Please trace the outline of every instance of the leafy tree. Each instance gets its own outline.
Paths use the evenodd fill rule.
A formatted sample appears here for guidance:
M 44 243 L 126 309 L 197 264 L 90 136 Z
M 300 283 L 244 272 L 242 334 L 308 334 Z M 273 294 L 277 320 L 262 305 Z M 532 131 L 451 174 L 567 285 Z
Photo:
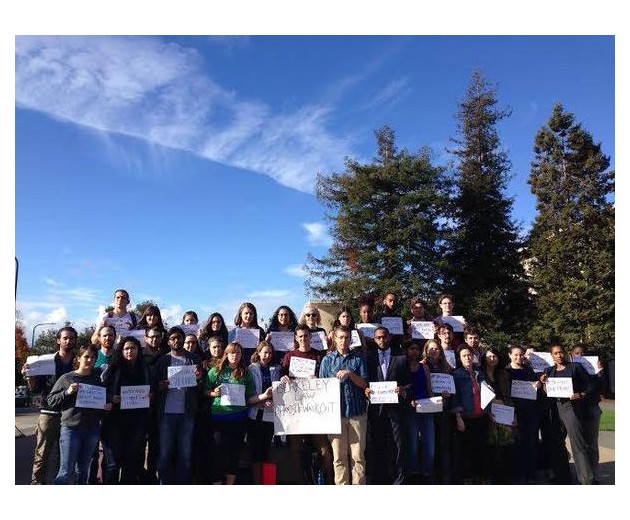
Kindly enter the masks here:
M 536 135 L 529 183 L 537 201 L 536 206 L 538 213 L 530 235 L 531 250 L 530 271 L 532 284 L 535 291 L 535 322 L 530 339 L 537 344 L 547 346 L 554 341 L 569 347 L 576 342 L 585 342 L 603 354 L 614 351 L 614 303 L 615 299 L 614 272 L 614 207 L 612 201 L 614 193 L 614 171 L 609 170 L 610 159 L 602 153 L 601 143 L 595 143 L 592 137 L 561 104 L 556 104 L 547 123 Z
M 21 374 L 21 368 L 25 361 L 28 354 L 28 344 L 22 326 L 16 322 L 15 327 L 15 386 L 23 385 L 25 382 Z
M 412 295 L 433 295 L 439 286 L 442 263 L 442 225 L 440 220 L 448 197 L 448 182 L 443 169 L 432 165 L 430 151 L 424 147 L 414 154 L 396 149 L 394 131 L 386 126 L 375 133 L 378 153 L 371 164 L 363 164 L 347 158 L 345 172 L 317 176 L 317 197 L 327 208 L 333 242 L 326 257 L 320 258 L 309 255 L 307 262 L 307 287 L 319 298 L 331 299 L 349 305 L 355 304 L 358 297 L 366 293 L 382 294 L 387 290 L 393 290 L 404 299 Z
M 135 305 L 134 307 L 130 308 L 130 312 L 134 312 L 137 314 L 138 318 L 142 317 L 142 316 L 147 308 L 152 305 L 160 307 L 154 301 L 150 300 L 145 300 Z
M 512 200 L 504 195 L 511 165 L 506 152 L 502 150 L 496 124 L 510 115 L 510 111 L 499 109 L 497 105 L 496 87 L 489 84 L 478 71 L 474 71 L 464 98 L 460 103 L 456 117 L 458 121 L 458 138 L 451 139 L 455 146 L 449 152 L 456 157 L 457 185 L 452 214 L 452 226 L 447 257 L 446 287 L 455 299 L 457 314 L 463 314 L 469 322 L 479 327 L 487 341 L 494 333 L 501 340 L 516 336 L 525 328 L 529 302 L 522 263 L 523 245 L 519 239 L 517 226 L 511 221 Z

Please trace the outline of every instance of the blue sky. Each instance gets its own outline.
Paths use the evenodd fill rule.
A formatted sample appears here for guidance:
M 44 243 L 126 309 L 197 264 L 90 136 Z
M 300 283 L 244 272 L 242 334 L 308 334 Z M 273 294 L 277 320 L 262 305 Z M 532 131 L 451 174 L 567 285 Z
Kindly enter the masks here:
M 218 309 L 230 323 L 241 301 L 252 301 L 264 318 L 285 302 L 298 312 L 307 299 L 300 267 L 309 253 L 324 255 L 329 245 L 323 206 L 312 195 L 316 174 L 342 170 L 345 156 L 368 162 L 374 154 L 373 131 L 386 123 L 396 130 L 398 145 L 413 151 L 424 145 L 431 147 L 439 164 L 449 159 L 444 149 L 456 134 L 455 112 L 474 68 L 498 85 L 499 104 L 512 109 L 512 116 L 498 125 L 499 134 L 513 165 L 507 194 L 514 197 L 514 218 L 527 229 L 535 215 L 534 201 L 526 184 L 534 135 L 549 117 L 554 102 L 561 101 L 602 145 L 614 165 L 615 113 L 614 37 L 532 36 L 208 37 L 18 37 L 15 42 L 15 253 L 20 263 L 17 307 L 28 330 L 34 323 L 71 321 L 80 327 L 91 324 L 119 286 L 129 289 L 134 304 L 149 298 L 157 301 L 170 325 L 179 322 L 185 309 L 195 309 L 203 319 Z

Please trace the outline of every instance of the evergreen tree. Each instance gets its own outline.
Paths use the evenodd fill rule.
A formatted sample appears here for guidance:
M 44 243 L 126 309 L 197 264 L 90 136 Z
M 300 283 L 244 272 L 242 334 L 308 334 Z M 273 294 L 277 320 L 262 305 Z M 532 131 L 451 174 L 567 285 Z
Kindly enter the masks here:
M 531 340 L 542 347 L 554 342 L 569 346 L 577 342 L 585 342 L 603 353 L 614 350 L 614 207 L 612 201 L 614 190 L 614 172 L 609 170 L 610 160 L 602 152 L 600 143 L 595 143 L 592 136 L 575 122 L 574 115 L 565 111 L 561 104 L 555 104 L 549 122 L 535 136 L 534 155 L 529 182 L 537 201 L 537 216 L 530 235 L 531 250 L 530 273 L 535 295 L 536 319 L 531 335 Z
M 499 122 L 510 115 L 510 111 L 497 108 L 496 88 L 490 85 L 479 72 L 474 72 L 457 114 L 459 138 L 451 140 L 456 145 L 450 152 L 456 157 L 457 187 L 452 216 L 452 229 L 446 274 L 448 291 L 453 294 L 456 306 L 455 314 L 463 314 L 468 322 L 478 326 L 487 339 L 517 335 L 525 326 L 529 302 L 522 264 L 522 245 L 518 236 L 518 229 L 511 219 L 512 200 L 504 194 L 511 164 L 506 153 L 502 150 L 496 127 Z
M 416 154 L 396 149 L 394 131 L 386 126 L 375 133 L 378 154 L 370 165 L 347 159 L 345 172 L 317 176 L 317 197 L 327 207 L 333 243 L 326 257 L 317 259 L 310 254 L 306 265 L 309 275 L 307 286 L 315 296 L 354 306 L 360 296 L 367 293 L 383 294 L 387 290 L 393 290 L 402 298 L 420 294 L 425 296 L 434 294 L 439 286 L 442 263 L 442 232 L 440 221 L 447 199 L 448 183 L 443 170 L 432 165 L 429 149 L 423 148 Z

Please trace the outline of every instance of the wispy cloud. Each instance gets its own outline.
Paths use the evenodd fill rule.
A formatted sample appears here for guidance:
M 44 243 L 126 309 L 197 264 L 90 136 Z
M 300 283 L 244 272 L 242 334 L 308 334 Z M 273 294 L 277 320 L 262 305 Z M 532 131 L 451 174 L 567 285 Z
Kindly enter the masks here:
M 312 192 L 318 172 L 336 170 L 345 156 L 350 155 L 347 141 L 329 131 L 330 106 L 323 103 L 303 106 L 292 112 L 274 114 L 264 102 L 242 98 L 217 84 L 204 69 L 205 63 L 196 50 L 153 37 L 28 37 L 16 37 L 16 106 L 43 112 L 51 116 L 102 131 L 132 136 L 163 146 L 188 151 L 217 162 L 246 169 L 269 176 L 281 184 L 305 192 Z
M 51 278 L 44 278 L 44 282 L 48 285 L 54 287 L 60 287 L 64 285 L 63 283 L 55 280 Z
M 291 291 L 285 290 L 265 290 L 261 291 L 256 291 L 250 292 L 246 297 L 252 299 L 261 298 L 276 298 L 285 297 L 289 295 Z
M 390 81 L 385 87 L 372 96 L 372 98 L 364 105 L 364 109 L 371 109 L 386 104 L 392 105 L 398 102 L 407 94 L 411 91 L 408 78 L 404 77 Z
M 314 222 L 310 223 L 302 223 L 303 228 L 307 231 L 307 239 L 310 244 L 314 246 L 319 246 L 330 247 L 333 243 L 332 239 L 328 234 L 326 226 L 321 222 Z
M 283 272 L 291 276 L 300 278 L 304 278 L 308 275 L 303 264 L 291 264 L 283 269 Z

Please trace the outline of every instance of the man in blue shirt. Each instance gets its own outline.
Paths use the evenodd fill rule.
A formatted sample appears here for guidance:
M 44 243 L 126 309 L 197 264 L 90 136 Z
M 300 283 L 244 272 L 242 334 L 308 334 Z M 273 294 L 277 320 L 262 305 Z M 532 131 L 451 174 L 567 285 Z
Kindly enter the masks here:
M 335 350 L 324 357 L 321 363 L 319 377 L 324 378 L 336 377 L 340 380 L 341 418 L 341 434 L 328 434 L 333 450 L 335 485 L 360 484 L 365 484 L 365 459 L 364 455 L 366 442 L 367 426 L 366 400 L 364 393 L 367 383 L 367 369 L 362 354 L 358 351 L 349 349 L 351 333 L 350 328 L 343 326 L 337 326 L 333 332 L 333 339 Z

